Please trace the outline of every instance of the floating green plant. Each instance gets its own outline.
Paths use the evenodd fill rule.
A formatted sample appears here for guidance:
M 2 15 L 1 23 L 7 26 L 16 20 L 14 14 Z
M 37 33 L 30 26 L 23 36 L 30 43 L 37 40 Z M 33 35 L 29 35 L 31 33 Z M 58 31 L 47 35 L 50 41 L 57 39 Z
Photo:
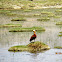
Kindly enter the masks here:
M 22 17 L 23 18 L 19 17 L 21 18 L 17 18 L 10 20 L 13 21 L 26 21 L 26 19 Z
M 21 24 L 11 24 L 13 23 L 10 24 L 0 25 L 0 27 L 21 27 Z
M 48 17 L 54 17 L 56 15 L 52 14 L 49 14 Z
M 58 36 L 62 37 L 62 34 L 58 35 Z
M 46 17 L 38 19 L 36 20 L 41 21 L 49 21 L 51 19 L 49 18 L 44 18 Z
M 7 13 L 8 16 L 14 16 L 18 14 L 15 13 Z
M 60 18 L 62 16 L 54 16 L 54 18 Z
M 62 10 L 56 10 L 56 12 L 62 12 Z
M 57 21 L 56 25 L 62 25 L 62 21 L 58 22 Z
M 50 12 L 44 11 L 40 13 L 43 14 L 49 14 L 49 15 L 54 13 Z
M 29 7 L 35 7 L 35 4 L 31 3 L 30 5 L 29 3 Z
M 58 32 L 61 33 L 57 36 L 62 37 L 62 32 Z
M 62 32 L 60 32 L 58 33 L 62 33 Z
M 31 31 L 35 29 L 37 31 L 44 31 L 46 30 L 42 27 L 32 27 L 28 28 L 30 27 L 26 28 L 21 28 L 23 27 L 19 28 L 14 28 L 9 31 L 10 32 L 33 32 Z
M 24 10 L 24 12 L 30 12 L 32 10 Z
M 61 46 L 57 46 L 53 48 L 62 49 L 62 47 Z
M 10 11 L 8 10 L 0 10 L 0 13 L 10 13 Z
M 47 50 L 51 48 L 47 45 L 41 42 L 37 41 L 35 42 L 30 43 L 27 45 L 22 45 L 14 46 L 8 49 L 8 51 L 14 51 L 12 52 L 23 51 L 27 51 L 35 53 L 35 52 L 40 51 Z
M 35 14 L 32 16 L 42 16 L 39 14 Z

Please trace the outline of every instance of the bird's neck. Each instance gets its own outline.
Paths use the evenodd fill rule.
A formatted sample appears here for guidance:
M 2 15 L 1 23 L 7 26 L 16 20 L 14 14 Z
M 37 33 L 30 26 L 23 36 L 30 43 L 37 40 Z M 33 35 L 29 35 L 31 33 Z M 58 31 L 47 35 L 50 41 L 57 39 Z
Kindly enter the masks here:
M 36 34 L 35 31 L 34 34 Z

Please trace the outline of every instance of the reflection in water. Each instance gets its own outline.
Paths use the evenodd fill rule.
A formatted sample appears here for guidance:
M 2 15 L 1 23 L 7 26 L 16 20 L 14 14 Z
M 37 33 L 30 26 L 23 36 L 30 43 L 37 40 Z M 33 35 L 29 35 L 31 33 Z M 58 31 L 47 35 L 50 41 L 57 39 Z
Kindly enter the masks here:
M 4 49 L 0 49 L 0 62 L 9 62 L 7 61 L 12 62 L 52 62 L 50 61 L 57 62 L 61 62 L 62 60 L 62 54 L 55 54 L 55 52 L 60 52 L 61 51 L 62 53 L 62 50 L 60 49 L 56 50 L 58 49 L 51 49 L 40 53 L 36 53 L 22 52 L 8 52 L 8 51 Z

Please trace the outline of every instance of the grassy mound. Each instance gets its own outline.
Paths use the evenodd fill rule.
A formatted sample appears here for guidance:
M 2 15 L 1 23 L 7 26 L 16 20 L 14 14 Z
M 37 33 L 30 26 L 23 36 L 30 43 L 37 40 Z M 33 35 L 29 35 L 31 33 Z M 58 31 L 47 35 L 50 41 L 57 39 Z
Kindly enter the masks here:
M 47 45 L 41 42 L 37 41 L 35 42 L 33 42 L 27 45 L 24 45 L 14 46 L 8 49 L 8 51 L 13 51 L 14 52 L 21 51 L 25 51 L 34 52 L 46 50 L 50 49 L 51 48 Z
M 42 27 L 32 27 L 30 28 L 14 28 L 9 31 L 10 32 L 30 32 L 34 30 L 35 29 L 37 31 L 44 31 L 46 30 Z

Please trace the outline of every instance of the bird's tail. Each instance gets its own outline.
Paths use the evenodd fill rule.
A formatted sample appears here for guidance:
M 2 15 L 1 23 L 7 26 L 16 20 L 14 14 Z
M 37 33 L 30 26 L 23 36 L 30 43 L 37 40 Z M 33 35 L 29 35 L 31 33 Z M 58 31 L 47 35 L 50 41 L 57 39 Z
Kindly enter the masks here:
M 30 39 L 29 41 L 31 42 L 33 40 Z

